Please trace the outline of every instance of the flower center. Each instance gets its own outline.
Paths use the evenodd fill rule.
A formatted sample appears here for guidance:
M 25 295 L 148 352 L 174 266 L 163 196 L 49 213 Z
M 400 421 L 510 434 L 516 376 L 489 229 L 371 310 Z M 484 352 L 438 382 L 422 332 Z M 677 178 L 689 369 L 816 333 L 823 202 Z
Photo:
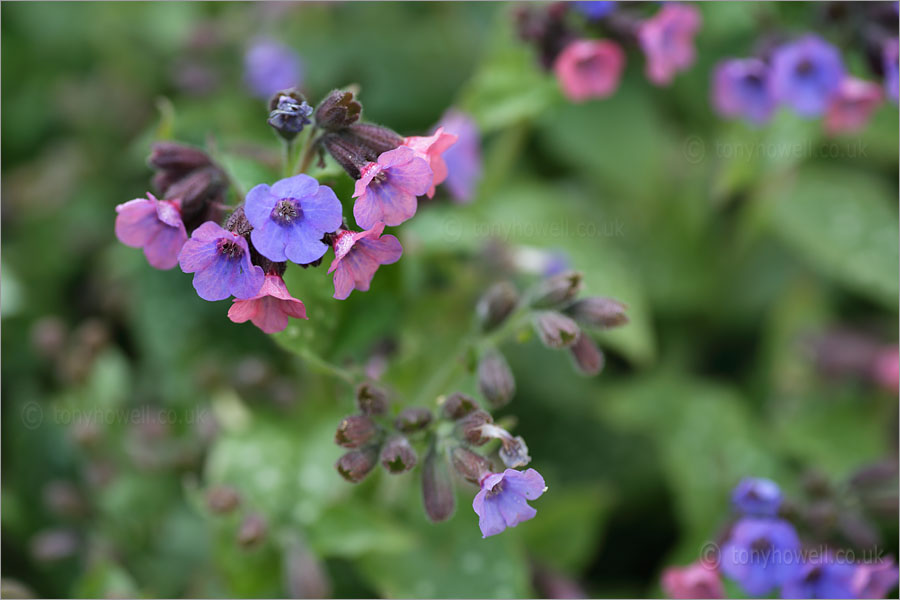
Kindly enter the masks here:
M 270 216 L 272 220 L 281 225 L 290 225 L 295 221 L 301 219 L 303 215 L 302 209 L 298 200 L 290 198 L 286 198 L 279 201 L 272 210 Z
M 334 242 L 335 254 L 339 257 L 345 256 L 350 250 L 354 244 L 352 231 L 346 230 L 341 230 L 337 235 Z
M 501 493 L 504 490 L 503 479 L 496 484 L 489 490 L 488 490 L 486 495 L 488 498 L 493 497 Z
M 797 65 L 796 70 L 797 75 L 801 77 L 807 77 L 812 75 L 815 69 L 813 63 L 808 59 L 804 59 Z
M 243 255 L 244 251 L 239 244 L 232 240 L 225 238 L 220 238 L 216 244 L 217 252 L 228 260 L 235 261 L 239 260 Z

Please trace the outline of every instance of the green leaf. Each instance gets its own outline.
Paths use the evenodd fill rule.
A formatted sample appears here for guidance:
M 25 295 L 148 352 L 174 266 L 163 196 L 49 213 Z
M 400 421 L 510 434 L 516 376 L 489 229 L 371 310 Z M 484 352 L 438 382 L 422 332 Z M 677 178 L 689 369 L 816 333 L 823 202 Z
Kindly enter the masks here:
M 844 168 L 807 167 L 799 171 L 794 182 L 775 192 L 771 224 L 777 233 L 822 273 L 853 290 L 883 304 L 896 310 L 900 281 L 898 274 L 898 230 L 895 192 L 890 191 L 883 182 L 869 175 Z
M 349 501 L 340 505 L 336 505 L 328 509 L 309 525 L 306 531 L 310 545 L 319 556 L 353 558 L 371 552 L 407 552 L 414 548 L 415 538 L 407 528 L 369 505 L 364 505 L 355 501 Z

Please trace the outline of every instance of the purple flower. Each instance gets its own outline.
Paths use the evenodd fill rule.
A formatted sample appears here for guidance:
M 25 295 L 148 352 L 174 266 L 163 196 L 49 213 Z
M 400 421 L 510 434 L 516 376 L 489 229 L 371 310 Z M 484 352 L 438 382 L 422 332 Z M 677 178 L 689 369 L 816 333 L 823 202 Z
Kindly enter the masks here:
M 732 503 L 738 511 L 745 515 L 751 516 L 772 517 L 776 516 L 782 500 L 781 490 L 777 484 L 769 479 L 759 478 L 744 478 L 733 491 L 732 498 Z
M 779 47 L 773 53 L 770 82 L 770 90 L 776 100 L 789 105 L 800 115 L 806 117 L 816 117 L 824 112 L 832 96 L 836 93 L 845 74 L 843 62 L 839 52 L 835 47 L 814 35 L 808 35 L 793 42 Z
M 783 584 L 795 576 L 799 569 L 799 556 L 800 544 L 799 539 L 792 525 L 784 520 L 769 518 L 746 517 L 736 522 L 731 531 L 729 538 L 722 547 L 720 562 L 720 570 L 729 577 L 737 581 L 748 595 L 757 597 L 766 595 L 773 589 Z
M 142 247 L 149 264 L 158 269 L 172 269 L 178 262 L 178 255 L 187 238 L 185 227 L 182 221 L 178 202 L 166 200 L 160 201 L 148 193 L 148 199 L 138 198 L 117 206 L 116 210 L 115 233 L 120 242 L 131 247 Z
M 465 113 L 452 109 L 445 113 L 438 126 L 443 126 L 445 132 L 457 135 L 457 141 L 444 152 L 443 157 L 448 170 L 448 174 L 444 183 L 451 196 L 459 202 L 469 202 L 473 197 L 482 172 L 482 162 L 479 131 L 473 118 Z
M 409 219 L 415 214 L 417 207 L 416 197 L 424 194 L 429 190 L 432 180 L 432 171 L 425 159 L 418 157 L 415 151 L 405 145 L 380 154 L 377 162 L 371 162 L 365 165 L 361 171 L 361 177 L 356 183 L 353 197 L 357 198 L 354 208 L 354 216 L 358 225 L 365 229 L 370 229 L 380 222 L 390 226 L 396 226 Z
M 383 264 L 391 264 L 399 260 L 402 253 L 402 247 L 396 237 L 392 235 L 381 236 L 385 225 L 379 222 L 371 229 L 361 232 L 342 230 L 335 235 L 333 242 L 335 257 L 327 273 L 334 273 L 335 299 L 346 299 L 353 290 L 367 291 L 376 270 Z
M 616 2 L 609 0 L 578 0 L 573 3 L 573 8 L 590 20 L 598 20 L 605 16 L 615 9 Z
M 883 50 L 884 85 L 887 94 L 896 104 L 898 101 L 898 90 L 900 78 L 900 67 L 898 67 L 898 56 L 900 45 L 898 38 L 894 38 L 885 43 Z
M 637 33 L 639 43 L 647 59 L 645 72 L 650 81 L 656 85 L 669 85 L 676 73 L 688 68 L 695 59 L 694 38 L 701 25 L 700 13 L 695 7 L 676 3 L 666 3 L 654 16 L 640 24 Z
M 192 233 L 191 237 L 184 245 L 178 258 L 182 270 L 186 273 L 194 273 L 193 284 L 199 296 L 205 300 L 212 301 L 221 300 L 233 295 L 239 299 L 253 298 L 264 284 L 264 273 L 261 267 L 252 264 L 247 242 L 242 236 L 224 229 L 214 222 L 207 221 Z
M 856 568 L 852 563 L 837 561 L 829 555 L 820 555 L 813 553 L 808 561 L 801 564 L 794 577 L 785 582 L 782 588 L 782 597 L 794 599 L 833 598 L 854 598 L 853 579 Z
M 336 231 L 342 223 L 342 205 L 330 187 L 319 185 L 317 180 L 307 175 L 301 174 L 277 182 L 272 186 L 260 184 L 251 189 L 246 197 L 244 213 L 252 226 L 251 239 L 255 248 L 268 259 L 277 262 L 291 261 L 297 264 L 308 264 L 321 258 L 327 250 L 327 245 L 321 241 L 325 233 Z
M 899 574 L 897 565 L 892 557 L 890 556 L 886 559 L 873 563 L 863 563 L 856 566 L 852 580 L 852 594 L 846 597 L 873 599 L 884 598 L 893 588 L 897 587 Z
M 508 527 L 514 527 L 520 523 L 534 517 L 537 511 L 525 501 L 539 498 L 547 489 L 543 478 L 536 470 L 528 468 L 525 472 L 507 468 L 503 473 L 490 473 L 481 480 L 481 489 L 476 495 L 473 501 L 473 509 L 479 517 L 479 525 L 484 538 L 498 534 Z
M 276 92 L 294 87 L 299 87 L 302 79 L 302 64 L 299 56 L 290 48 L 274 40 L 267 38 L 256 40 L 244 56 L 245 80 L 256 96 L 267 100 Z
M 743 59 L 734 59 L 723 61 L 715 68 L 713 87 L 713 104 L 720 114 L 727 117 L 743 117 L 756 124 L 762 124 L 769 118 L 775 106 L 775 102 L 770 93 L 768 84 L 769 70 L 765 63 L 757 58 Z

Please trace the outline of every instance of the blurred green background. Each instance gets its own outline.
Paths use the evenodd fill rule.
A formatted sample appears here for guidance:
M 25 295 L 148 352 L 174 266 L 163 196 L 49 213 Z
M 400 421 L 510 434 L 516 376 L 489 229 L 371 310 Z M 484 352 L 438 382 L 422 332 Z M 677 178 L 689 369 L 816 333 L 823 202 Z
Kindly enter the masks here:
M 206 4 L 207 3 L 4 3 L 2 7 L 2 451 L 3 587 L 54 597 L 282 597 L 286 596 L 481 597 L 558 596 L 574 584 L 591 596 L 658 596 L 658 573 L 666 565 L 690 563 L 728 520 L 728 492 L 743 475 L 772 477 L 802 509 L 815 503 L 805 482 L 824 479 L 839 491 L 857 470 L 897 456 L 897 397 L 856 376 L 825 378 L 808 341 L 840 326 L 887 345 L 898 342 L 897 107 L 885 104 L 860 135 L 825 139 L 820 125 L 783 112 L 761 130 L 717 118 L 708 103 L 710 69 L 722 57 L 747 55 L 766 25 L 802 32 L 815 22 L 816 4 L 703 3 L 697 63 L 665 90 L 644 80 L 642 56 L 630 51 L 622 86 L 611 99 L 573 106 L 513 33 L 510 5 L 501 3 Z M 335 87 L 358 83 L 366 117 L 408 135 L 427 131 L 452 104 L 474 115 L 482 131 L 486 174 L 473 204 L 459 206 L 439 197 L 396 231 L 406 250 L 398 265 L 380 270 L 370 292 L 334 302 L 324 269 L 289 270 L 288 285 L 312 317 L 273 338 L 225 319 L 227 304 L 201 301 L 182 272 L 152 270 L 139 252 L 115 242 L 114 207 L 149 190 L 148 144 L 159 137 L 215 147 L 242 186 L 275 181 L 279 146 L 265 123 L 267 107 L 248 93 L 242 78 L 243 52 L 257 35 L 273 36 L 300 52 L 305 64 L 304 90 L 313 102 Z M 505 270 L 497 256 L 527 248 L 558 252 L 584 274 L 588 291 L 626 302 L 631 324 L 598 338 L 607 352 L 607 369 L 595 379 L 579 378 L 566 357 L 525 338 L 503 346 L 517 379 L 518 395 L 508 409 L 551 490 L 536 502 L 536 519 L 483 541 L 470 505 L 474 489 L 458 486 L 457 514 L 447 523 L 431 525 L 422 511 L 417 472 L 393 478 L 380 471 L 356 487 L 341 480 L 332 465 L 341 452 L 332 440 L 337 422 L 353 409 L 352 387 L 311 367 L 296 354 L 311 351 L 338 364 L 361 364 L 386 348 L 393 349 L 385 379 L 400 399 L 412 399 L 456 347 L 482 290 L 501 277 L 533 280 Z M 880 519 L 847 500 L 835 509 L 867 519 L 880 548 L 897 555 L 896 496 Z M 216 483 L 232 484 L 244 498 L 239 511 L 223 517 L 209 512 L 204 495 Z M 242 517 L 252 511 L 267 521 L 265 539 L 251 550 L 235 542 Z M 844 47 L 851 71 L 863 72 L 861 54 Z M 350 180 L 334 179 L 339 198 L 350 200 Z M 474 389 L 470 377 L 443 391 Z

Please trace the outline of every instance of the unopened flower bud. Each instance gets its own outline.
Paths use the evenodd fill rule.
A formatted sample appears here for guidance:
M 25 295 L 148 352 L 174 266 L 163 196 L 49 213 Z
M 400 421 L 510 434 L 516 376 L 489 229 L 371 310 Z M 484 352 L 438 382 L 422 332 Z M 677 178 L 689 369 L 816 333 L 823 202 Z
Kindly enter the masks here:
M 491 407 L 496 409 L 508 404 L 515 392 L 515 381 L 511 370 L 505 358 L 497 351 L 489 350 L 482 357 L 478 364 L 477 371 L 479 389 Z
M 569 349 L 577 369 L 582 374 L 588 376 L 593 376 L 598 374 L 602 370 L 605 360 L 602 352 L 597 345 L 586 333 L 582 332 L 574 344 Z
M 469 443 L 475 446 L 480 446 L 488 442 L 491 438 L 483 434 L 483 426 L 493 423 L 493 419 L 488 412 L 479 409 L 469 414 L 460 420 L 457 425 L 459 434 Z
M 247 238 L 250 234 L 253 228 L 246 216 L 243 205 L 241 205 L 234 210 L 227 220 L 225 225 L 225 229 Z
M 349 128 L 349 132 L 358 140 L 360 144 L 372 152 L 371 156 L 377 159 L 377 156 L 385 152 L 395 149 L 404 143 L 405 139 L 397 133 L 390 129 L 382 126 L 369 123 L 358 123 L 353 125 Z
M 336 133 L 329 133 L 322 136 L 321 141 L 322 146 L 332 157 L 352 178 L 357 179 L 361 178 L 361 172 L 365 165 L 372 161 L 366 148 L 361 147 L 359 143 L 354 137 Z
M 287 544 L 283 559 L 283 576 L 288 598 L 332 598 L 332 587 L 330 578 L 322 562 L 296 535 Z
M 422 475 L 423 504 L 428 518 L 434 522 L 440 522 L 449 518 L 455 510 L 455 500 L 451 475 L 446 454 L 437 452 L 433 446 L 425 456 Z
M 275 95 L 270 102 L 270 112 L 267 122 L 284 140 L 291 141 L 303 130 L 305 126 L 311 123 L 310 117 L 313 111 L 303 96 L 295 90 L 289 90 Z
M 157 142 L 152 145 L 151 154 L 148 160 L 149 165 L 157 169 L 166 170 L 172 170 L 186 172 L 213 164 L 210 158 L 202 149 L 174 142 Z
M 405 436 L 399 435 L 393 437 L 387 441 L 382 450 L 381 457 L 381 463 L 387 471 L 393 474 L 401 473 L 409 470 L 413 468 L 417 461 L 417 456 L 414 450 Z
M 374 416 L 386 414 L 388 407 L 388 397 L 386 391 L 370 382 L 364 382 L 357 387 L 356 392 L 357 405 L 360 411 L 365 415 Z
M 252 513 L 245 517 L 239 528 L 237 535 L 237 541 L 240 546 L 244 548 L 250 548 L 256 546 L 264 540 L 267 532 L 267 524 L 265 519 L 260 514 Z
M 339 90 L 333 90 L 319 105 L 315 111 L 316 126 L 327 131 L 338 131 L 350 126 L 359 119 L 362 108 L 361 104 L 356 101 L 352 92 Z
M 454 468 L 458 474 L 468 481 L 477 485 L 486 474 L 493 472 L 493 466 L 489 459 L 462 446 L 456 446 L 451 452 L 451 460 Z
M 459 392 L 454 392 L 443 400 L 442 405 L 442 409 L 445 416 L 450 419 L 456 420 L 461 418 L 478 409 L 478 405 L 474 398 Z
M 521 436 L 511 437 L 507 431 L 507 436 L 501 437 L 501 447 L 499 451 L 499 455 L 505 466 L 509 468 L 518 468 L 523 467 L 531 462 L 531 458 L 529 454 L 527 445 Z
M 578 300 L 568 307 L 565 312 L 579 323 L 585 326 L 603 329 L 617 327 L 627 324 L 629 320 L 625 312 L 627 306 L 617 301 L 609 298 L 599 297 L 590 297 Z
M 208 508 L 213 512 L 219 514 L 226 514 L 234 510 L 240 503 L 240 497 L 237 491 L 233 487 L 225 485 L 218 485 L 211 488 L 207 493 L 206 500 Z
M 346 448 L 358 448 L 372 439 L 378 431 L 378 428 L 370 417 L 363 415 L 351 415 L 344 418 L 339 425 L 335 435 L 335 442 L 339 445 Z
M 580 330 L 577 324 L 571 319 L 560 313 L 553 311 L 542 311 L 535 316 L 534 327 L 542 343 L 550 349 L 560 349 L 568 347 L 574 344 L 580 334 Z
M 491 331 L 503 323 L 516 307 L 519 299 L 517 289 L 513 284 L 503 281 L 490 287 L 479 300 L 476 306 L 476 313 L 482 330 L 486 332 Z
M 357 483 L 363 480 L 372 470 L 376 466 L 378 457 L 377 447 L 369 446 L 364 448 L 352 451 L 345 454 L 339 458 L 336 464 L 336 468 L 340 475 L 348 481 L 352 483 Z
M 394 422 L 395 428 L 400 431 L 406 433 L 411 433 L 423 429 L 431 423 L 432 419 L 432 414 L 430 410 L 424 407 L 410 407 L 403 410 L 396 418 Z
M 180 200 L 181 215 L 184 222 L 190 222 L 203 213 L 210 202 L 221 201 L 227 186 L 227 181 L 223 172 L 215 166 L 207 166 L 192 171 L 170 185 L 165 193 L 165 200 Z
M 553 308 L 561 306 L 573 300 L 581 290 L 582 284 L 582 274 L 574 271 L 568 271 L 545 279 L 536 286 L 532 294 L 530 305 L 534 308 Z

